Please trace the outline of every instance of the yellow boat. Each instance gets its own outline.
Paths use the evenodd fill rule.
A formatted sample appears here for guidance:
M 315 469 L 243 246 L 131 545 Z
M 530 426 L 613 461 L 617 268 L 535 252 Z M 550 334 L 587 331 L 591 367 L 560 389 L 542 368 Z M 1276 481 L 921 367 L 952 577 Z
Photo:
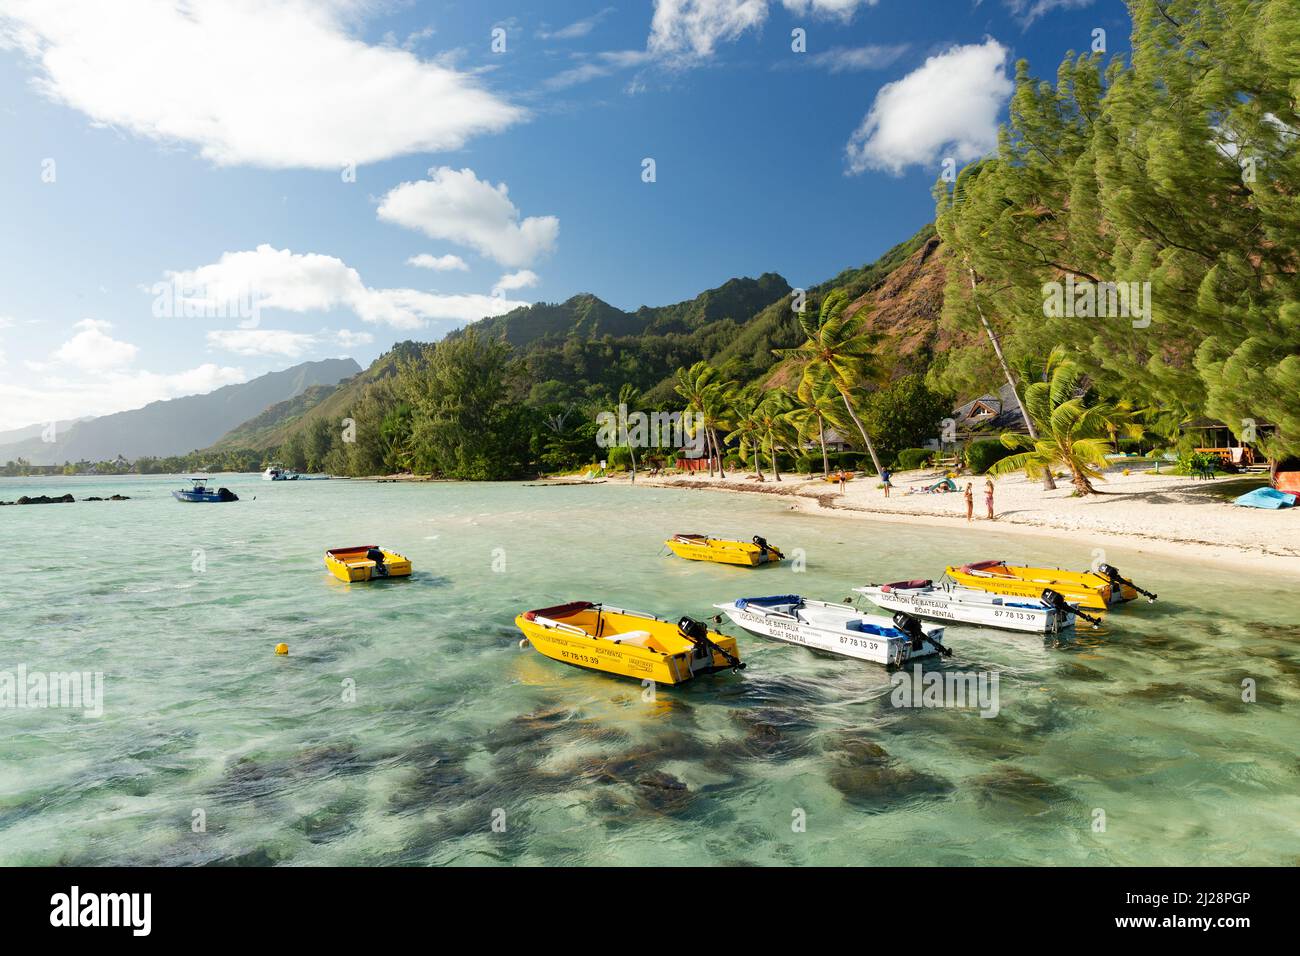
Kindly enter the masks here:
M 326 568 L 339 580 L 350 583 L 361 582 L 385 578 L 410 576 L 412 570 L 410 560 L 403 555 L 374 546 L 344 547 L 326 551 L 324 560 Z
M 839 475 L 835 473 L 826 476 L 822 479 L 826 482 L 836 483 L 840 480 Z M 855 476 L 854 472 L 846 472 L 844 475 L 844 480 L 847 481 L 854 480 Z
M 1013 566 L 999 560 L 991 560 L 946 568 L 947 575 L 958 584 L 994 593 L 1039 598 L 1046 587 L 1061 593 L 1071 603 L 1086 608 L 1106 609 L 1109 605 L 1133 599 L 1141 592 L 1153 601 L 1156 595 L 1138 588 L 1108 565 L 1101 565 L 1098 571 L 1075 572 L 1059 569 Z
M 545 656 L 564 663 L 613 674 L 670 685 L 683 683 L 698 675 L 727 669 L 740 670 L 746 666 L 740 661 L 734 638 L 710 631 L 705 623 L 684 617 L 676 624 L 651 614 L 581 601 L 521 613 L 514 621 L 530 644 Z
M 665 541 L 666 546 L 679 556 L 691 560 L 698 560 L 751 567 L 766 563 L 775 563 L 784 559 L 784 555 L 777 548 L 770 546 L 761 536 L 754 536 L 751 542 L 746 542 L 718 539 L 699 534 L 677 534 Z

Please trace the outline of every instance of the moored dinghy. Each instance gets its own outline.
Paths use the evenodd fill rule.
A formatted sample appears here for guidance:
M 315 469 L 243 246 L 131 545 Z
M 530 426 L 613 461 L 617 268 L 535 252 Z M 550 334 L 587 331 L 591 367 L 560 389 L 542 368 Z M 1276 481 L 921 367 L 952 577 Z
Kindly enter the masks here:
M 1153 602 L 1157 595 L 1139 588 L 1112 566 L 1102 563 L 1096 571 L 1074 572 L 1056 568 L 1045 568 L 1010 565 L 1000 560 L 987 560 L 960 566 L 949 566 L 945 573 L 957 584 L 999 594 L 1038 598 L 1046 587 L 1062 594 L 1067 601 L 1080 607 L 1105 610 L 1109 605 L 1135 599 L 1140 593 Z
M 524 641 L 549 658 L 584 668 L 670 685 L 683 683 L 701 675 L 728 669 L 743 670 L 735 639 L 709 630 L 706 624 L 684 616 L 674 623 L 651 614 L 581 601 L 523 612 L 514 621 L 525 636 Z
M 675 554 L 686 559 L 753 567 L 761 564 L 778 562 L 784 559 L 784 555 L 760 536 L 754 536 L 751 542 L 746 542 L 714 538 L 703 534 L 681 533 L 665 541 L 666 546 Z
M 952 584 L 935 585 L 930 580 L 914 580 L 889 584 L 858 587 L 854 591 L 865 595 L 881 607 L 925 619 L 949 621 L 1031 633 L 1056 633 L 1075 624 L 1076 615 L 1098 626 L 1100 619 L 1068 604 L 1063 596 L 1051 589 L 1044 589 L 1038 598 L 1002 595 Z
M 325 565 L 332 575 L 345 582 L 356 583 L 386 578 L 410 576 L 412 569 L 410 560 L 402 555 L 373 545 L 330 549 L 325 554 Z
M 897 613 L 893 617 L 865 614 L 853 606 L 805 599 L 798 594 L 738 599 L 732 602 L 715 604 L 733 623 L 751 633 L 843 656 L 890 666 L 901 666 L 908 661 L 937 654 L 951 655 L 951 651 L 941 643 L 944 632 L 943 626 L 924 624 L 907 614 Z

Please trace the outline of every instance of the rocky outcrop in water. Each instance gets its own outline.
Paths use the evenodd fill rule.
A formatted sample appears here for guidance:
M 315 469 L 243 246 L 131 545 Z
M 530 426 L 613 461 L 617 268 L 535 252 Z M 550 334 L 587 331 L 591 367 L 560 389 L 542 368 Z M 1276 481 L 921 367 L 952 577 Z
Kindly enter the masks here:
M 22 496 L 15 501 L 9 502 L 0 501 L 0 506 L 25 505 L 60 503 L 75 503 L 75 498 L 70 494 L 65 494 L 61 496 L 53 497 L 44 495 L 32 497 Z M 127 496 L 115 494 L 107 498 L 90 497 L 83 500 L 90 501 L 125 501 L 131 499 Z

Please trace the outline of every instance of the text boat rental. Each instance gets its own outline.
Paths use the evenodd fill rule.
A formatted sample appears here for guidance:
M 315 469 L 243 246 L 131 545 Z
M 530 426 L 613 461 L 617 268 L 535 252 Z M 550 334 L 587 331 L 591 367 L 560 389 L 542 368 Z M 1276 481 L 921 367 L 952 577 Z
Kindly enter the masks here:
M 709 674 L 726 669 L 743 670 L 734 638 L 710 631 L 705 623 L 683 616 L 676 624 L 648 613 L 580 601 L 524 612 L 514 620 L 525 636 L 525 641 L 546 657 L 580 667 L 669 685 L 683 683 L 701 674 Z
M 1096 571 L 1074 572 L 1060 569 L 1014 566 L 1000 560 L 989 560 L 959 566 L 949 566 L 945 573 L 957 584 L 993 593 L 1026 597 L 1040 597 L 1044 589 L 1049 588 L 1061 594 L 1070 603 L 1083 608 L 1106 609 L 1109 605 L 1134 599 L 1140 593 L 1153 602 L 1157 595 L 1140 588 L 1119 574 L 1118 570 L 1107 564 L 1101 564 Z
M 754 634 L 843 656 L 890 666 L 901 666 L 910 660 L 950 652 L 941 642 L 944 632 L 943 626 L 923 623 L 903 612 L 890 617 L 865 614 L 852 606 L 804 599 L 796 594 L 738 599 L 733 602 L 714 604 L 736 625 Z
M 676 555 L 687 559 L 753 567 L 761 564 L 780 562 L 785 556 L 776 548 L 771 546 L 761 536 L 754 536 L 751 542 L 734 541 L 714 538 L 701 534 L 677 534 L 664 542 Z
M 1101 619 L 1072 606 L 1056 591 L 1046 587 L 1037 598 L 1003 595 L 950 584 L 936 586 L 928 579 L 854 588 L 855 592 L 864 594 L 880 607 L 926 619 L 948 621 L 1032 633 L 1056 633 L 1075 624 L 1076 615 L 1097 625 Z
M 337 579 L 350 583 L 364 582 L 378 579 L 410 576 L 412 569 L 410 560 L 401 554 L 372 546 L 329 549 L 325 554 L 325 566 Z

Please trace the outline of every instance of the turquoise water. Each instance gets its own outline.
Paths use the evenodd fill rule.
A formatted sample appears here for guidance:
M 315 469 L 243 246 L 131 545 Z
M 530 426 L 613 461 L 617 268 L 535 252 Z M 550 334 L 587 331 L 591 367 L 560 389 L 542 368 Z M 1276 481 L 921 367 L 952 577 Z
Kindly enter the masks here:
M 1300 660 L 1294 581 L 1111 548 L 1105 558 L 1161 595 L 1158 604 L 1128 604 L 1101 630 L 1058 645 L 1033 636 L 949 627 L 953 657 L 926 670 L 997 672 L 1000 712 L 987 720 L 972 709 L 897 709 L 885 669 L 741 634 L 748 669 L 644 696 L 638 683 L 564 667 L 518 645 L 517 611 L 576 598 L 671 614 L 710 615 L 713 601 L 783 591 L 839 601 L 858 583 L 940 575 L 944 564 L 990 557 L 1086 567 L 1092 544 L 799 515 L 778 499 L 629 487 L 264 482 L 251 475 L 220 479 L 245 499 L 230 505 L 181 505 L 168 496 L 178 478 L 0 480 L 0 501 L 26 494 L 131 495 L 131 501 L 0 508 L 6 559 L 0 594 L 0 670 L 103 672 L 103 716 L 68 708 L 0 709 L 0 863 L 13 864 L 1293 864 L 1300 860 Z M 695 530 L 768 540 L 806 555 L 806 567 L 745 570 L 689 563 L 660 553 L 668 533 Z M 411 581 L 349 587 L 328 577 L 320 560 L 325 547 L 375 543 L 407 553 L 417 570 Z M 1242 702 L 1242 679 L 1256 681 L 1258 701 Z

